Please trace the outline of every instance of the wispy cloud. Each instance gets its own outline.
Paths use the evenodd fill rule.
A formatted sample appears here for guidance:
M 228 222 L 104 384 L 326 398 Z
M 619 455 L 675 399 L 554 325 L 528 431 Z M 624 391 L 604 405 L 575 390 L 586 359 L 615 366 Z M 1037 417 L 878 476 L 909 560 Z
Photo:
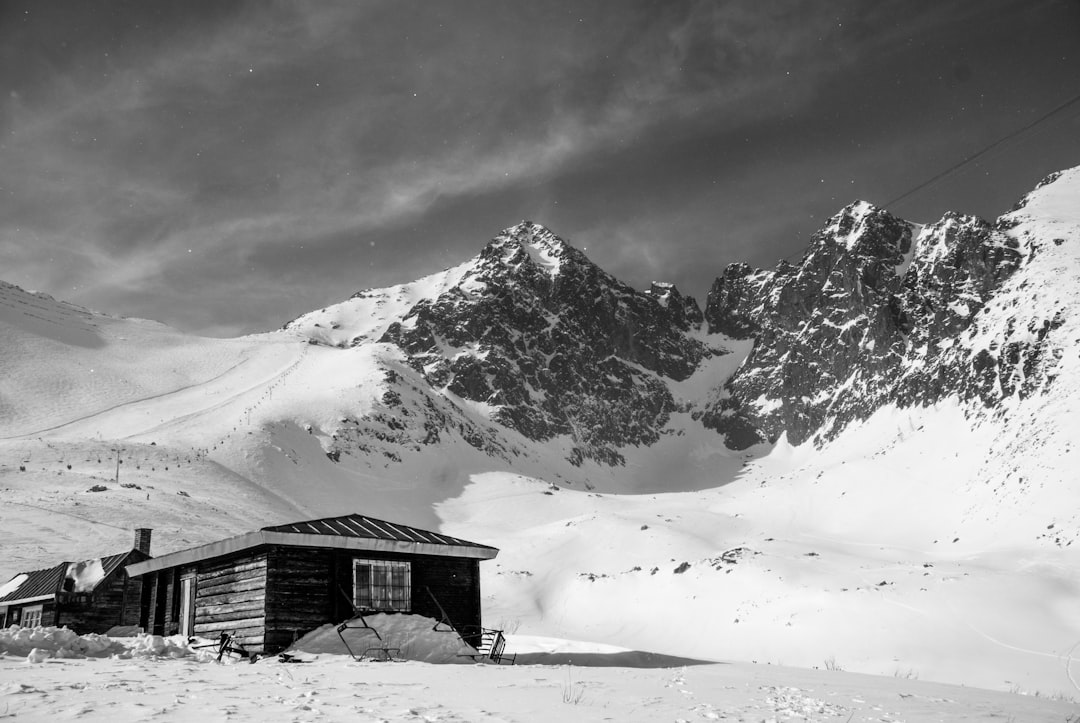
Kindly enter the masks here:
M 171 307 L 154 307 L 152 290 L 190 288 L 231 275 L 259 302 L 257 313 L 242 298 L 221 312 L 246 327 L 255 315 L 288 314 L 286 303 L 261 298 L 259 284 L 275 284 L 282 297 L 310 298 L 310 278 L 292 273 L 296 263 L 345 276 L 336 259 L 350 239 L 371 241 L 410 226 L 421 239 L 433 233 L 440 208 L 518 193 L 530 208 L 554 202 L 551 190 L 616 158 L 650 157 L 657 179 L 642 171 L 641 190 L 682 173 L 678 158 L 663 159 L 652 150 L 677 142 L 749 136 L 803 121 L 841 69 L 903 50 L 913 32 L 977 12 L 980 2 L 947 9 L 903 2 L 826 4 L 811 1 L 778 3 L 496 3 L 289 3 L 213 6 L 158 19 L 152 10 L 105 22 L 88 15 L 71 45 L 43 52 L 35 43 L 47 30 L 65 27 L 59 15 L 31 31 L 0 33 L 10 59 L 20 53 L 34 69 L 25 83 L 10 72 L 11 91 L 0 107 L 0 243 L 5 279 L 49 289 L 79 289 L 75 301 L 151 304 L 142 314 L 175 317 Z M 657 266 L 657 246 L 626 236 L 626 268 Z M 416 247 L 401 247 L 372 260 L 400 265 Z M 703 220 L 703 199 L 688 198 L 685 208 Z M 198 328 L 227 328 L 207 310 Z M 671 204 L 655 212 L 659 219 L 680 213 Z M 210 303 L 206 293 L 191 304 Z

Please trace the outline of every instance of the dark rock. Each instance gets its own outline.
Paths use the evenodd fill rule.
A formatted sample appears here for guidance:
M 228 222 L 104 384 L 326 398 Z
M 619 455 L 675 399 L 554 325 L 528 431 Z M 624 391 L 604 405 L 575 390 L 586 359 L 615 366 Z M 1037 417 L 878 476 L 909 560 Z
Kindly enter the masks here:
M 646 292 L 634 291 L 594 265 L 579 251 L 540 225 L 525 222 L 503 232 L 485 247 L 459 283 L 436 298 L 419 301 L 400 322 L 392 323 L 379 341 L 395 344 L 432 387 L 441 388 L 464 400 L 489 405 L 492 420 L 537 441 L 568 434 L 575 444 L 568 459 L 578 466 L 586 459 L 622 465 L 618 446 L 652 444 L 676 405 L 664 379 L 685 380 L 704 359 L 715 352 L 685 333 L 700 326 L 704 318 L 695 301 L 668 284 L 655 284 Z M 477 436 L 465 437 L 473 445 Z
M 1001 382 L 1000 357 L 983 353 L 970 361 L 951 357 L 946 353 L 1000 284 L 1019 267 L 1017 244 L 983 220 L 951 213 L 923 231 L 917 247 L 913 248 L 912 226 L 871 204 L 857 203 L 845 208 L 812 237 L 809 249 L 799 265 L 782 264 L 773 272 L 751 270 L 742 264 L 728 268 L 711 290 L 705 315 L 710 330 L 756 341 L 752 353 L 701 414 L 702 423 L 724 434 L 728 445 L 739 450 L 786 434 L 792 444 L 832 438 L 854 420 L 865 419 L 884 404 L 927 404 L 957 391 L 967 397 L 980 396 Z M 1005 353 L 1008 366 L 1039 363 L 1035 353 L 1016 348 Z

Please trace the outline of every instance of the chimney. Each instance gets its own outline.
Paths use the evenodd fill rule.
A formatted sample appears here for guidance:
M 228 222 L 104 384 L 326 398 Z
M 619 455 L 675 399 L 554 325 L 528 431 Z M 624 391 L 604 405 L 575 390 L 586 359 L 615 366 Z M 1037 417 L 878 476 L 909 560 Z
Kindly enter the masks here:
M 134 549 L 135 549 L 148 555 L 150 555 L 150 551 L 152 528 L 135 528 Z

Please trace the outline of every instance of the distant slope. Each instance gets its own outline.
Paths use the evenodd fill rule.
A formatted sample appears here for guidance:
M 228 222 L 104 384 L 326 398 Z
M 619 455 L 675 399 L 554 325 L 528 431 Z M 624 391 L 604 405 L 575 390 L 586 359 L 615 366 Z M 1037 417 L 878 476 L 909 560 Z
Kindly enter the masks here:
M 200 385 L 251 362 L 265 345 L 256 345 L 244 339 L 222 340 L 193 337 L 156 322 L 138 319 L 122 319 L 101 314 L 0 282 L 0 407 L 0 439 L 46 433 L 64 425 L 139 400 L 159 398 L 182 389 Z

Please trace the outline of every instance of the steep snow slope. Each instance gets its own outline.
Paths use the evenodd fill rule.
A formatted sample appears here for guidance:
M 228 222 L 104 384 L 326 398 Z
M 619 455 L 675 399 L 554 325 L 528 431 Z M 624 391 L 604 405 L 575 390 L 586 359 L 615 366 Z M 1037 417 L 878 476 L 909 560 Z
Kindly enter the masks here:
M 246 367 L 265 363 L 264 356 L 274 356 L 273 345 L 253 344 L 244 339 L 219 340 L 195 338 L 153 321 L 110 317 L 0 282 L 0 409 L 0 439 L 46 433 L 61 425 L 136 401 L 156 399 L 178 391 L 199 386 Z

